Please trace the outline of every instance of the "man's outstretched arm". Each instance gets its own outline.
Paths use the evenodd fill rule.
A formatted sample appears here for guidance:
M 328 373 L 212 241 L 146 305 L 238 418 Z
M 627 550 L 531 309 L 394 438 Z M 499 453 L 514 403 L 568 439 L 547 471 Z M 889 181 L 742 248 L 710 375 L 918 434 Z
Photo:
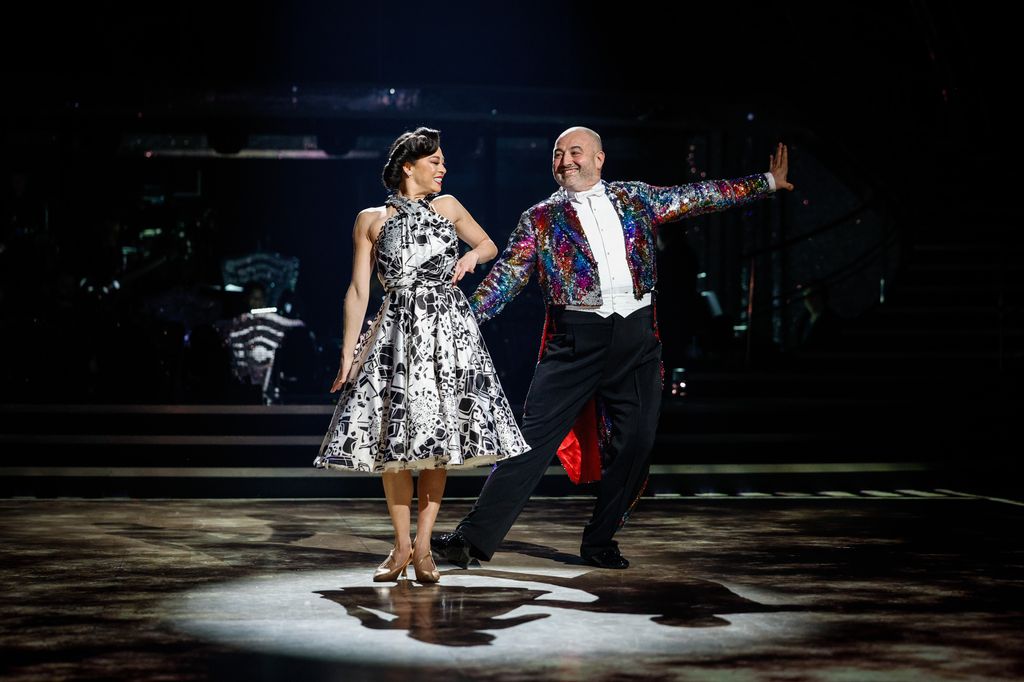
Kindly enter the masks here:
M 527 284 L 536 266 L 536 236 L 529 214 L 523 213 L 502 254 L 481 283 L 469 298 L 470 305 L 478 321 L 483 322 L 497 315 Z
M 780 142 L 774 154 L 770 155 L 768 172 L 730 180 L 714 180 L 668 187 L 660 187 L 639 183 L 635 183 L 651 213 L 652 221 L 657 224 L 725 210 L 747 204 L 770 195 L 780 189 L 792 190 L 793 186 L 788 180 L 788 148 Z

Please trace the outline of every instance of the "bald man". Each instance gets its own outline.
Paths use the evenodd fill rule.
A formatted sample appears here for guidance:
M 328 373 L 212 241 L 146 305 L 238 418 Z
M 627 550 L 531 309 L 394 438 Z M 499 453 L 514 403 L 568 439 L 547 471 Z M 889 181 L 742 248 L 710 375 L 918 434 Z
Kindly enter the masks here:
M 580 554 L 585 562 L 602 568 L 623 569 L 629 566 L 613 538 L 645 488 L 659 413 L 662 388 L 661 347 L 654 318 L 656 228 L 665 223 L 747 204 L 793 186 L 787 182 L 788 152 L 781 143 L 769 160 L 770 171 L 733 180 L 721 180 L 658 188 L 641 182 L 606 182 L 600 177 L 606 156 L 598 133 L 580 126 L 567 129 L 556 140 L 552 154 L 552 175 L 561 189 L 524 212 L 500 258 L 469 300 L 480 323 L 498 314 L 536 272 L 547 307 L 541 352 L 525 405 L 522 431 L 531 451 L 499 463 L 488 478 L 474 507 L 454 531 L 433 539 L 432 547 L 454 564 L 466 567 L 471 557 L 489 561 L 557 453 L 573 481 L 599 481 L 593 513 L 583 532 Z

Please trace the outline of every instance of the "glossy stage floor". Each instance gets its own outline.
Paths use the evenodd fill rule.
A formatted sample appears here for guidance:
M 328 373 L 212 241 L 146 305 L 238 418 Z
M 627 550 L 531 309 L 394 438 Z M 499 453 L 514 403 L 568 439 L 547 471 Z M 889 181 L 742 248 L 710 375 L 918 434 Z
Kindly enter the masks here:
M 1024 674 L 1024 507 L 1019 502 L 942 489 L 801 492 L 646 499 L 620 536 L 623 552 L 634 564 L 624 572 L 583 566 L 575 555 L 589 503 L 583 499 L 534 499 L 493 562 L 462 570 L 443 564 L 441 585 L 373 584 L 370 573 L 390 548 L 390 527 L 379 500 L 253 500 L 9 499 L 0 501 L 3 597 L 2 678 L 13 680 L 98 679 L 165 680 L 238 679 L 439 680 L 913 680 L 1020 679 Z M 469 499 L 447 500 L 438 529 L 447 529 L 468 509 Z

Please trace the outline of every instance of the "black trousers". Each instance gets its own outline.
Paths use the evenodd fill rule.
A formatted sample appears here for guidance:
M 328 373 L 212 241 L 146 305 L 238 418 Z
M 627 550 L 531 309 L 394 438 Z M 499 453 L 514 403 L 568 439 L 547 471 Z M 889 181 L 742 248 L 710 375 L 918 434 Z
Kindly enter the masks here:
M 585 557 L 618 546 L 613 537 L 646 479 L 659 415 L 661 396 L 660 360 L 662 347 L 653 330 L 652 308 L 647 306 L 624 318 L 616 314 L 606 318 L 587 312 L 556 310 L 552 318 L 553 332 L 535 372 L 525 405 L 522 432 L 532 450 L 498 464 L 488 478 L 476 503 L 458 528 L 473 546 L 476 557 L 489 560 L 524 507 L 585 403 L 596 394 L 605 402 L 612 424 L 609 458 L 598 487 L 597 498 L 590 521 L 585 525 L 580 552 Z

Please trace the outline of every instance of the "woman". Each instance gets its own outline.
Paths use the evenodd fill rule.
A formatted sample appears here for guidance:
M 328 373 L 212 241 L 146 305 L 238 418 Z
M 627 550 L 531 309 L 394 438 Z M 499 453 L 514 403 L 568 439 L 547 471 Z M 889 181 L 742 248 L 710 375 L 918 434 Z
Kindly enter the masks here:
M 400 136 L 392 145 L 381 178 L 392 193 L 383 207 L 365 209 L 357 216 L 354 228 L 353 274 L 344 303 L 344 331 L 340 368 L 330 392 L 341 390 L 337 408 L 314 465 L 380 473 L 395 534 L 394 548 L 374 574 L 375 582 L 395 580 L 412 563 L 418 582 L 437 582 L 440 577 L 432 558 L 429 543 L 449 468 L 484 465 L 527 451 L 464 293 L 456 285 L 466 273 L 497 255 L 497 248 L 460 202 L 450 195 L 433 198 L 440 191 L 446 171 L 438 131 L 422 127 Z M 379 312 L 364 335 L 356 341 L 366 311 L 370 276 L 374 262 L 386 292 Z M 416 542 L 410 539 L 412 469 L 419 469 Z M 460 238 L 472 248 L 459 258 Z

